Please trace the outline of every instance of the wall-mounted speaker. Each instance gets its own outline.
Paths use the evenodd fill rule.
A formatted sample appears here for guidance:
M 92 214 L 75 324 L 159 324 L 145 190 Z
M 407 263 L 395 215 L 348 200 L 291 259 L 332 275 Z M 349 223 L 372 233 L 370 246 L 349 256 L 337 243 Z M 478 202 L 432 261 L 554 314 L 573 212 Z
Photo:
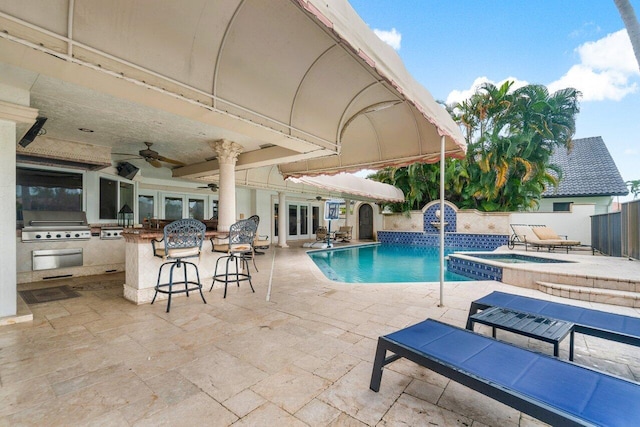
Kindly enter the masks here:
M 46 117 L 37 117 L 35 122 L 29 130 L 25 134 L 18 144 L 23 147 L 27 147 L 38 135 L 47 119 Z
M 121 162 L 123 163 L 119 163 L 117 167 L 118 175 L 124 177 L 128 179 L 133 179 L 140 169 L 138 168 L 132 164 L 127 162 Z

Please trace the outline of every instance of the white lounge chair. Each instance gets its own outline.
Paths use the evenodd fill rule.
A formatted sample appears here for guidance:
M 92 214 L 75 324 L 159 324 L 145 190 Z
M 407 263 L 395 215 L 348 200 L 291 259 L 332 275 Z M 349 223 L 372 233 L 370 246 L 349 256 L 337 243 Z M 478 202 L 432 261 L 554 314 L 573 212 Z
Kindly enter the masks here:
M 530 245 L 538 251 L 541 247 L 546 248 L 550 251 L 558 247 L 565 248 L 568 254 L 569 249 L 575 246 L 579 246 L 582 242 L 575 240 L 570 240 L 557 234 L 554 230 L 546 226 L 539 225 L 511 224 L 513 234 L 509 241 L 509 248 L 512 250 L 517 242 L 523 243 L 526 251 Z

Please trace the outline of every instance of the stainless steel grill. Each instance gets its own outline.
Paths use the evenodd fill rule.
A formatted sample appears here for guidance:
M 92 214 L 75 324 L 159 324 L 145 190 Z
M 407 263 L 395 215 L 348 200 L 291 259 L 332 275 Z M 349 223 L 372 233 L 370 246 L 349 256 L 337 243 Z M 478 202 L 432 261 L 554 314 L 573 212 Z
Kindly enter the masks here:
M 91 238 L 91 230 L 87 222 L 86 216 L 86 212 L 48 211 L 23 211 L 24 227 L 22 230 L 22 242 L 52 241 L 75 240 L 87 240 Z

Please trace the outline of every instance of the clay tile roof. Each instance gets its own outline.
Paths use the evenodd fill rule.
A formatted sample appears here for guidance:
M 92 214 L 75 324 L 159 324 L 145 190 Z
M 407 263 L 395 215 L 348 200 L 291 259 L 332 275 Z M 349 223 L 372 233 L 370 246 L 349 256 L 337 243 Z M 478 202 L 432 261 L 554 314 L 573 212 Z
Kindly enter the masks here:
M 602 138 L 599 136 L 572 140 L 574 146 L 569 154 L 564 148 L 559 148 L 554 151 L 549 163 L 559 166 L 563 172 L 563 176 L 557 190 L 552 185 L 541 195 L 545 197 L 594 196 L 603 196 L 624 195 L 628 194 L 628 190 Z

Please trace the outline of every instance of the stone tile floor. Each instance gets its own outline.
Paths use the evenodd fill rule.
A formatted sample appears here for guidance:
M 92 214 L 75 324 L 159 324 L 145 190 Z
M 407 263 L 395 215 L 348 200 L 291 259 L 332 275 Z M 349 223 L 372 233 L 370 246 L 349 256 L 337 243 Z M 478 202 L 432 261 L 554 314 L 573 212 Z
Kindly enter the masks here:
M 444 307 L 438 307 L 439 284 L 352 285 L 328 282 L 300 247 L 285 249 L 272 249 L 256 259 L 260 272 L 254 274 L 255 295 L 246 284 L 230 287 L 226 300 L 222 298 L 222 288 L 205 293 L 208 304 L 204 305 L 198 296 L 175 298 L 167 315 L 164 300 L 152 305 L 136 306 L 122 298 L 123 273 L 47 282 L 46 286 L 68 285 L 82 297 L 31 305 L 34 321 L 0 328 L 0 425 L 99 425 L 370 426 L 421 425 L 462 426 L 538 426 L 541 422 L 407 361 L 398 361 L 386 367 L 379 394 L 368 389 L 377 337 L 430 317 L 463 327 L 471 300 L 496 290 L 559 300 L 536 291 L 509 286 L 496 282 L 446 283 Z M 636 348 L 577 334 L 576 338 L 576 362 L 636 380 L 640 379 L 640 353 Z M 498 337 L 551 355 L 553 346 L 500 331 Z M 639 310 L 570 301 L 575 304 L 640 316 Z M 276 254 L 271 301 L 265 301 L 274 250 Z M 562 343 L 560 358 L 568 359 L 568 340 Z M 42 287 L 43 283 L 20 285 L 19 290 Z

